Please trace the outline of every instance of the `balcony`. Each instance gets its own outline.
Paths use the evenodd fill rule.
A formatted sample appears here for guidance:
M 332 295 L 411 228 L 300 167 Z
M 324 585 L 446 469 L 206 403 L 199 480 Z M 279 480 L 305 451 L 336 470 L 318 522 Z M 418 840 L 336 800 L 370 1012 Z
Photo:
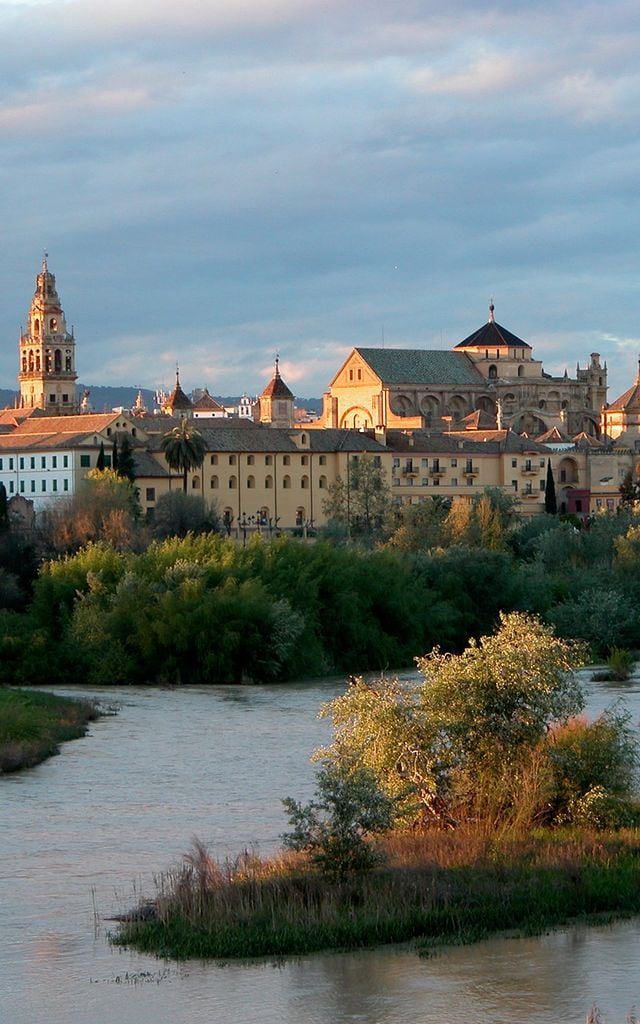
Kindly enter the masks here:
M 477 477 L 479 474 L 479 466 L 467 465 L 462 471 L 462 475 L 466 477 Z
M 445 475 L 445 471 L 444 467 L 440 467 L 439 465 L 435 465 L 428 470 L 428 472 L 430 477 L 435 478 L 440 478 Z
M 533 500 L 540 501 L 544 499 L 544 492 L 538 491 L 531 489 L 526 489 L 520 492 L 520 497 L 525 500 L 529 501 Z
M 401 474 L 406 477 L 419 477 L 419 468 L 410 464 L 408 464 L 401 469 Z
M 521 474 L 525 476 L 538 476 L 541 470 L 536 466 L 531 465 L 533 464 L 527 464 L 521 468 Z

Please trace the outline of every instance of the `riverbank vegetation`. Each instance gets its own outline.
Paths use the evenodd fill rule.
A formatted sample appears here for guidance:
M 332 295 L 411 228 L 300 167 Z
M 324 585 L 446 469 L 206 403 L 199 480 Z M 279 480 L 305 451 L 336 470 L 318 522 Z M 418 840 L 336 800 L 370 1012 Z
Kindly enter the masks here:
M 438 943 L 471 941 L 497 931 L 537 932 L 573 919 L 640 913 L 640 806 L 635 796 L 638 756 L 627 715 L 614 706 L 592 723 L 580 717 L 585 702 L 574 672 L 584 656 L 579 645 L 561 639 L 534 617 L 514 613 L 502 616 L 497 633 L 473 640 L 460 655 L 432 654 L 419 660 L 422 683 L 352 680 L 345 693 L 322 708 L 334 723 L 333 742 L 315 754 L 320 762 L 317 797 L 305 806 L 288 797 L 283 801 L 292 831 L 283 834 L 284 853 L 265 861 L 245 853 L 232 864 L 218 864 L 199 843 L 183 865 L 163 879 L 156 899 L 126 921 L 117 940 L 163 955 L 220 957 L 298 954 L 324 948 L 348 948 L 415 939 L 427 949 Z
M 11 689 L 2 687 L 0 691 L 0 773 L 12 772 L 35 765 L 59 752 L 59 743 L 84 736 L 89 723 L 97 718 L 99 713 L 94 705 L 89 702 L 64 698 L 40 691 Z
M 400 524 L 374 548 L 336 541 L 252 536 L 244 546 L 213 531 L 143 540 L 141 533 L 132 547 L 116 508 L 109 512 L 109 529 L 84 516 L 96 539 L 60 557 L 48 557 L 28 580 L 20 578 L 15 560 L 0 570 L 0 681 L 25 685 L 46 673 L 51 682 L 199 684 L 278 681 L 331 674 L 347 674 L 412 664 L 413 658 L 438 645 L 443 652 L 459 652 L 468 638 L 492 631 L 501 611 L 532 612 L 554 626 L 560 636 L 585 640 L 594 659 L 615 655 L 618 667 L 640 646 L 640 517 L 633 508 L 596 518 L 584 529 L 549 514 L 525 523 L 514 521 L 513 510 L 501 494 L 485 493 L 470 504 L 431 501 L 402 510 Z M 97 515 L 110 507 L 106 499 L 87 506 Z M 109 496 L 116 485 L 112 479 L 97 482 Z M 184 525 L 184 508 L 169 510 Z M 162 520 L 162 535 L 170 527 Z M 191 500 L 180 493 L 181 504 Z

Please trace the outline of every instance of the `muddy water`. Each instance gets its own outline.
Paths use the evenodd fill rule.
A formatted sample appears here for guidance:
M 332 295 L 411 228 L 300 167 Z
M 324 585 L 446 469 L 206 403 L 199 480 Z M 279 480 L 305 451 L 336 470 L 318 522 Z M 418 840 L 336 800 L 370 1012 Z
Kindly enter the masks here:
M 108 945 L 106 916 L 130 903 L 132 892 L 152 892 L 153 875 L 179 859 L 195 834 L 223 857 L 251 844 L 268 853 L 285 825 L 279 798 L 288 794 L 306 800 L 313 788 L 313 769 L 308 763 L 309 752 L 326 737 L 326 726 L 314 717 L 319 704 L 341 690 L 341 682 L 328 680 L 277 687 L 162 690 L 141 688 L 88 691 L 88 695 L 121 705 L 117 717 L 101 719 L 84 739 L 66 745 L 60 755 L 32 771 L 0 779 L 0 1024 L 205 1024 L 216 1020 L 228 1024 L 341 1024 L 346 1021 L 379 1024 L 470 1022 L 481 1024 L 553 1024 L 584 1021 L 588 1009 L 597 1002 L 608 1024 L 623 1020 L 635 1003 L 640 1010 L 640 921 L 626 922 L 611 928 L 569 930 L 535 940 L 492 941 L 470 948 L 449 950 L 430 960 L 419 959 L 412 950 L 395 948 L 350 955 L 319 955 L 284 964 L 221 965 L 209 963 L 168 964 Z M 639 682 L 618 687 L 590 684 L 590 705 L 598 710 L 622 692 L 637 721 L 640 716 Z

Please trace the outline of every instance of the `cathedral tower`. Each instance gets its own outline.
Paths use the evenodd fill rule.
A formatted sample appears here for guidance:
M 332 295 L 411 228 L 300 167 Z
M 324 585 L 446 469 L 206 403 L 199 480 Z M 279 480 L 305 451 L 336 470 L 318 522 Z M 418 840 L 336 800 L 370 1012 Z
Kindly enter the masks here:
M 20 408 L 40 408 L 52 415 L 77 414 L 75 355 L 75 339 L 72 333 L 67 332 L 65 318 L 56 289 L 54 275 L 49 272 L 45 252 L 41 270 L 36 279 L 36 288 L 30 308 L 27 330 L 19 337 L 19 364 Z

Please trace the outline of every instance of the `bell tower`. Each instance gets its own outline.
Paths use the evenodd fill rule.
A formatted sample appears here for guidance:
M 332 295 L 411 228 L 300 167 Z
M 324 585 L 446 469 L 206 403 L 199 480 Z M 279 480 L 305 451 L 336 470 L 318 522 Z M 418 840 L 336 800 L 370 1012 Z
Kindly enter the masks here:
M 56 289 L 55 278 L 50 272 L 47 264 L 48 254 L 44 253 L 41 270 L 36 279 L 36 288 L 31 304 L 26 331 L 19 336 L 19 365 L 20 407 L 25 408 L 40 408 L 53 416 L 78 413 L 76 390 L 75 339 L 72 333 L 67 333 L 65 318 Z

